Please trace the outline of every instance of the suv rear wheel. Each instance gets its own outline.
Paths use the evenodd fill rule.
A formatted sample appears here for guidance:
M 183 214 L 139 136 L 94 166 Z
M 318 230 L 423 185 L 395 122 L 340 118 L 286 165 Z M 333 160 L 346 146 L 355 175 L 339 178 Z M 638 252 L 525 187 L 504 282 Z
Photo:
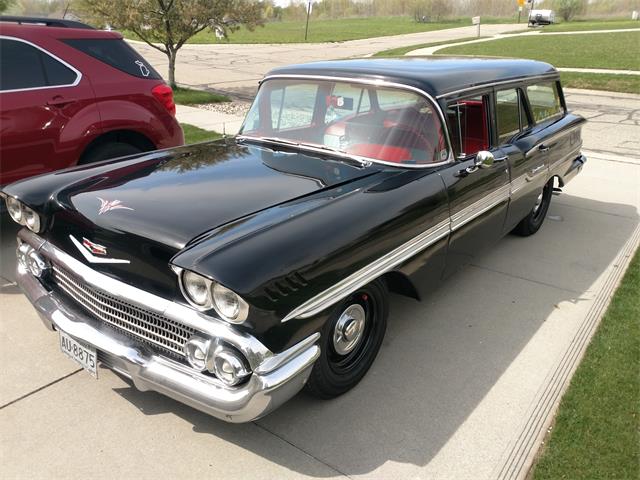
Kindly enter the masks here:
M 143 152 L 143 150 L 136 146 L 128 143 L 118 142 L 110 142 L 98 146 L 92 149 L 80 160 L 79 164 L 87 164 L 109 159 L 131 155 Z

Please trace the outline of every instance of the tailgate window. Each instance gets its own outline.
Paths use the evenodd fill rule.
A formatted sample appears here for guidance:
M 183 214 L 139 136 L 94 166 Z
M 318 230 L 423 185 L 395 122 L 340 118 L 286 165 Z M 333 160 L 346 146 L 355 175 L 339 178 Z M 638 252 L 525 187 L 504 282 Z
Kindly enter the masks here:
M 130 75 L 140 78 L 159 80 L 161 76 L 146 62 L 144 58 L 140 55 L 122 39 L 104 38 L 85 38 L 81 39 L 69 39 L 63 40 L 66 44 L 96 59 Z

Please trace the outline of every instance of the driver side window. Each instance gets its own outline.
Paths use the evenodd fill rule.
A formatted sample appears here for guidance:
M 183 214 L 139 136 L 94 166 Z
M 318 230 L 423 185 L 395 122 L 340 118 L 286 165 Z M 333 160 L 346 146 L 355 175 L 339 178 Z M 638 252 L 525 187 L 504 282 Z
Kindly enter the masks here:
M 456 158 L 459 158 L 471 156 L 482 150 L 488 150 L 490 146 L 489 138 L 488 117 L 489 95 L 480 95 L 461 99 L 448 103 L 447 108 L 447 119 L 451 135 L 451 140 Z

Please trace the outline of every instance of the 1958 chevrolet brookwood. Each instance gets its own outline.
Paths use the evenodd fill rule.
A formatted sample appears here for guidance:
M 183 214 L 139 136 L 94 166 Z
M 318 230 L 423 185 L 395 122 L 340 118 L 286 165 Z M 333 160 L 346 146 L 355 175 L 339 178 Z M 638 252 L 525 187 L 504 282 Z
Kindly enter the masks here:
M 43 175 L 6 186 L 2 192 L 13 220 L 25 226 L 19 233 L 17 281 L 49 328 L 58 331 L 61 349 L 95 375 L 99 362 L 127 377 L 141 390 L 155 390 L 226 421 L 243 422 L 263 416 L 305 387 L 318 397 L 329 398 L 345 393 L 362 379 L 377 355 L 386 329 L 389 290 L 418 299 L 486 247 L 510 232 L 530 236 L 542 226 L 554 190 L 576 175 L 586 161 L 581 154 L 583 118 L 567 111 L 557 71 L 546 63 L 522 60 L 444 59 L 369 59 L 323 62 L 275 69 L 263 81 L 238 137 L 128 157 Z

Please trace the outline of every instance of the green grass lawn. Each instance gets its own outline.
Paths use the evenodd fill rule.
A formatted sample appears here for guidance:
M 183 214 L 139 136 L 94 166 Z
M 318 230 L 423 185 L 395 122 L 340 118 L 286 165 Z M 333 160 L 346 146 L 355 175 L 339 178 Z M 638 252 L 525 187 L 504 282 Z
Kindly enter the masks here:
M 472 25 L 470 17 L 449 20 L 437 23 L 416 23 L 412 17 L 392 17 L 349 18 L 335 19 L 311 19 L 309 26 L 308 42 L 334 42 L 410 33 L 425 32 Z M 305 21 L 293 21 L 269 22 L 263 27 L 258 27 L 252 31 L 242 28 L 235 32 L 230 34 L 228 40 L 218 40 L 213 32 L 206 30 L 191 38 L 187 43 L 248 43 L 253 44 L 276 43 L 304 43 Z M 508 23 L 517 21 L 515 16 L 511 17 L 497 18 L 483 17 L 483 23 Z M 122 32 L 128 38 L 137 39 L 133 33 Z
M 228 102 L 230 99 L 224 95 L 222 95 L 206 91 L 178 87 L 173 90 L 174 100 L 175 104 L 188 105 L 210 103 Z
M 402 56 L 409 52 L 414 50 L 452 43 L 462 42 L 476 40 L 478 39 L 478 37 L 466 37 L 452 41 L 451 40 L 436 42 L 419 44 L 406 47 L 402 47 L 380 51 L 373 56 Z M 480 38 L 487 38 L 481 36 Z
M 623 75 L 601 74 L 571 72 L 560 72 L 563 87 L 586 89 L 613 91 L 640 94 L 640 76 L 636 75 Z
M 578 20 L 559 23 L 553 25 L 545 26 L 540 30 L 543 32 L 555 32 L 574 31 L 597 30 L 619 29 L 636 28 L 640 28 L 640 22 L 631 20 L 590 20 L 586 21 Z
M 618 33 L 587 34 L 555 36 L 527 36 L 502 39 L 474 44 L 464 45 L 442 49 L 436 53 L 446 55 L 457 54 L 466 55 L 480 55 L 527 58 L 548 62 L 557 67 L 600 68 L 640 70 L 640 57 L 637 52 L 640 44 L 640 32 L 622 32 Z
M 582 479 L 640 479 L 640 254 L 638 250 L 631 264 L 585 354 L 561 402 L 554 426 L 533 472 L 533 480 Z
M 189 144 L 212 140 L 218 139 L 222 137 L 222 135 L 216 132 L 205 130 L 195 126 L 184 123 L 180 123 L 184 133 L 185 144 Z

